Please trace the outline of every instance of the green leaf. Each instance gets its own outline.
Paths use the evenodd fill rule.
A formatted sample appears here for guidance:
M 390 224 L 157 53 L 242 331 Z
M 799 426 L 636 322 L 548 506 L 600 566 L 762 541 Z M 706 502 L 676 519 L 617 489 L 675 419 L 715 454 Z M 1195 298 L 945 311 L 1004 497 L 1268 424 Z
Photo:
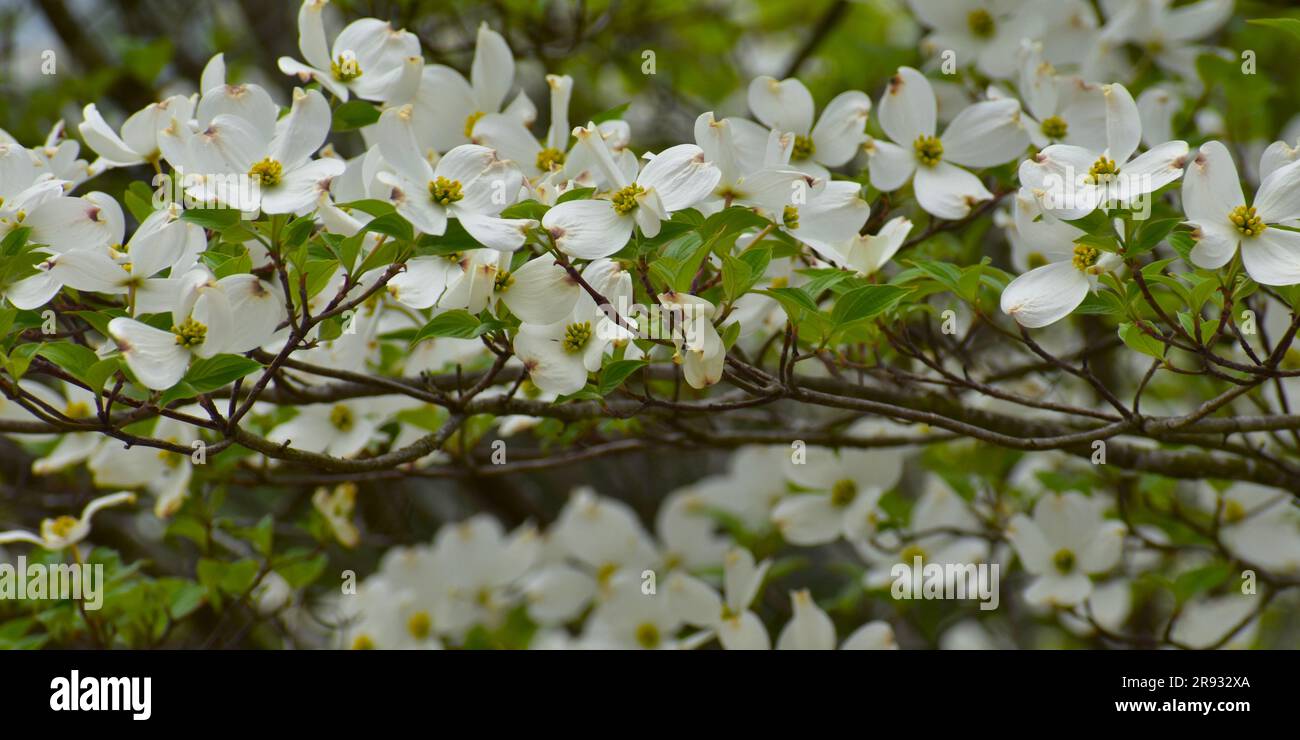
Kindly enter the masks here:
M 556 205 L 575 200 L 589 199 L 595 191 L 595 188 L 576 188 L 565 192 L 556 199 Z
M 1106 215 L 1102 210 L 1098 209 L 1081 218 L 1070 220 L 1066 219 L 1066 222 L 1071 224 L 1085 232 L 1091 234 L 1100 234 L 1110 230 L 1110 225 Z
M 136 180 L 130 183 L 124 192 L 123 201 L 134 218 L 138 221 L 142 222 L 154 212 L 153 193 L 143 181 Z
M 240 222 L 241 214 L 237 209 L 217 208 L 204 208 L 183 211 L 181 219 L 214 231 L 219 232 L 234 226 Z
M 276 566 L 275 571 L 285 579 L 294 590 L 305 588 L 317 580 L 323 574 L 328 562 L 328 557 L 322 553 L 309 558 L 296 557 L 292 560 Z
M 630 105 L 630 101 L 609 109 L 597 114 L 590 119 L 591 122 L 598 124 L 608 121 L 621 119 Z
M 813 298 L 800 288 L 786 287 L 773 288 L 775 289 L 756 291 L 774 298 L 779 302 L 791 321 L 796 322 L 800 320 L 805 312 L 813 316 L 820 316 L 820 310 Z
M 642 360 L 617 360 L 608 363 L 601 371 L 598 389 L 601 396 L 606 396 L 618 389 L 629 376 L 641 368 L 647 366 L 649 362 Z
M 1182 603 L 1202 593 L 1210 591 L 1230 578 L 1235 570 L 1227 563 L 1215 563 L 1182 573 L 1173 581 L 1173 591 L 1178 601 Z
M 27 371 L 33 358 L 44 345 L 40 344 L 23 344 L 14 348 L 6 359 L 6 367 L 12 377 L 16 380 L 20 380 Z
M 261 369 L 261 364 L 249 358 L 232 354 L 219 354 L 212 357 L 197 360 L 190 368 L 182 380 L 199 393 L 207 393 L 222 388 L 240 378 Z
M 414 231 L 412 225 L 398 213 L 394 212 L 373 218 L 363 226 L 360 232 L 375 232 L 406 241 L 414 240 Z
M 373 105 L 359 99 L 353 99 L 341 105 L 334 110 L 332 126 L 333 131 L 338 132 L 350 131 L 376 123 L 380 116 L 379 110 Z
M 436 337 L 475 338 L 481 334 L 480 328 L 481 323 L 477 317 L 462 309 L 456 309 L 437 315 L 419 331 L 411 342 L 411 347 L 426 339 Z
M 1118 333 L 1122 341 L 1131 349 L 1158 359 L 1163 359 L 1166 346 L 1163 342 L 1148 334 L 1134 324 L 1126 322 L 1119 324 Z
M 515 203 L 502 211 L 500 215 L 502 218 L 513 219 L 530 219 L 540 221 L 550 209 L 547 206 L 535 200 L 530 199 Z
M 1272 28 L 1284 31 L 1290 33 L 1300 40 L 1300 20 L 1292 18 L 1275 18 L 1271 19 L 1249 19 L 1247 23 L 1264 27 Z
M 1127 253 L 1132 254 L 1143 254 L 1153 249 L 1162 241 L 1171 234 L 1176 227 L 1183 221 L 1178 218 L 1168 218 L 1144 221 L 1138 229 L 1134 239 L 1127 246 Z
M 98 356 L 91 350 L 83 346 L 66 341 L 62 341 L 54 343 L 41 345 L 38 350 L 38 354 L 79 379 L 85 381 L 87 372 L 99 361 Z
M 395 212 L 395 208 L 392 203 L 383 200 L 375 199 L 363 199 L 339 204 L 339 208 L 345 211 L 355 210 L 359 210 L 372 216 L 377 217 L 393 213 Z
M 831 314 L 834 325 L 838 327 L 874 317 L 892 308 L 909 290 L 900 286 L 886 284 L 882 285 L 870 285 L 852 290 L 842 295 L 837 299 Z
M 736 257 L 727 254 L 723 259 L 722 280 L 725 296 L 730 300 L 734 300 L 740 297 L 754 282 L 752 270 L 748 263 Z
M 416 243 L 416 253 L 421 256 L 433 256 L 457 253 L 485 247 L 467 232 L 457 219 L 448 221 L 445 233 L 440 236 L 422 235 Z

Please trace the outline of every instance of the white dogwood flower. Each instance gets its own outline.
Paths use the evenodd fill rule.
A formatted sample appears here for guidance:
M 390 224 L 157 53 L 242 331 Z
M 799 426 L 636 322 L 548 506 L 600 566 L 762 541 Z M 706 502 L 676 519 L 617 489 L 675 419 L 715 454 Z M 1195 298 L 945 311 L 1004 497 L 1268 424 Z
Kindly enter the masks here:
M 761 76 L 752 80 L 748 88 L 748 104 L 755 117 L 771 130 L 795 135 L 789 161 L 791 167 L 822 179 L 830 178 L 827 169 L 845 165 L 857 154 L 862 143 L 867 139 L 865 128 L 872 103 L 865 93 L 854 90 L 842 92 L 830 101 L 814 124 L 815 107 L 811 94 L 800 80 L 792 78 L 781 81 L 769 76 Z
M 131 116 L 123 123 L 120 135 L 109 126 L 94 104 L 87 104 L 83 110 L 83 121 L 77 127 L 87 145 L 100 156 L 95 166 L 110 167 L 126 167 L 147 163 L 156 164 L 163 154 L 159 137 L 175 121 L 188 122 L 193 115 L 195 106 L 192 98 L 181 95 L 174 95 L 162 101 L 150 104 Z
M 306 404 L 298 407 L 296 416 L 277 426 L 268 434 L 267 439 L 276 444 L 287 444 L 296 449 L 344 458 L 353 456 L 363 450 L 378 430 L 379 420 L 373 407 L 359 401 L 340 401 L 335 403 Z
M 724 596 L 720 596 L 712 587 L 697 578 L 681 573 L 675 573 L 668 582 L 669 595 L 673 598 L 673 606 L 686 622 L 714 632 L 725 650 L 766 650 L 771 648 L 770 638 L 762 622 L 750 607 L 758 594 L 771 563 L 768 559 L 756 564 L 753 555 L 745 548 L 733 548 L 724 555 Z
M 379 147 L 394 173 L 380 172 L 375 177 L 385 188 L 384 196 L 421 233 L 438 236 L 446 233 L 447 221 L 453 217 L 480 243 L 493 249 L 512 251 L 523 245 L 528 231 L 538 224 L 532 219 L 502 219 L 499 213 L 517 200 L 524 176 L 512 162 L 498 158 L 496 152 L 488 147 L 467 144 L 452 149 L 434 166 L 418 154 L 410 106 L 386 110 L 377 126 L 382 135 Z
M 205 127 L 189 139 L 187 159 L 182 166 L 186 173 L 186 193 L 202 202 L 212 202 L 250 212 L 260 210 L 270 214 L 303 213 L 315 206 L 322 192 L 328 192 L 330 179 L 343 173 L 346 167 L 341 160 L 326 157 L 311 159 L 327 138 L 331 120 L 330 105 L 318 91 L 295 89 L 290 113 L 278 120 L 271 118 L 269 122 L 261 114 L 245 117 L 244 113 L 225 112 L 215 115 Z M 244 176 L 258 185 L 232 187 L 230 175 Z M 210 96 L 205 95 L 199 106 L 201 119 Z
M 1116 254 L 1085 243 L 1073 243 L 1072 239 L 1084 233 L 1048 214 L 1041 214 L 1035 222 L 1034 206 L 1018 207 L 1016 223 L 1022 240 L 1031 246 L 1033 253 L 1048 262 L 1013 279 L 1003 291 L 1000 301 L 1001 310 L 1026 328 L 1041 328 L 1057 322 L 1074 311 L 1097 285 L 1101 274 L 1118 268 L 1123 260 Z M 1017 196 L 1029 201 L 1027 195 Z
M 1026 570 L 1037 577 L 1024 596 L 1029 603 L 1071 606 L 1082 602 L 1092 592 L 1092 583 L 1088 576 L 1110 570 L 1119 561 L 1126 527 L 1122 522 L 1103 520 L 1102 502 L 1075 493 L 1043 495 L 1035 505 L 1032 518 L 1019 513 L 1010 522 L 1006 533 Z
M 1044 44 L 1025 41 L 1019 51 L 1019 77 L 1018 88 L 1024 103 L 1026 128 L 1032 144 L 1041 149 L 1057 142 L 1098 150 L 1105 148 L 1105 123 L 1106 107 L 1101 87 L 1087 82 L 1077 76 L 1059 76 L 1055 69 L 1044 57 Z
M 778 638 L 776 648 L 780 650 L 834 650 L 836 646 L 836 630 L 830 618 L 813 600 L 807 589 L 791 592 L 793 615 L 782 630 Z M 887 622 L 873 621 L 863 625 L 848 637 L 839 648 L 846 650 L 897 649 L 892 628 Z
M 496 149 L 502 157 L 515 162 L 528 178 L 533 179 L 553 172 L 574 171 L 566 165 L 570 158 L 571 127 L 569 123 L 568 110 L 574 80 L 566 75 L 546 75 L 551 101 L 550 111 L 551 121 L 545 141 L 540 143 L 528 129 L 526 123 L 517 116 L 506 113 L 488 113 L 478 120 L 473 129 L 472 142 Z
M 284 74 L 297 75 L 303 82 L 314 80 L 342 101 L 348 101 L 350 91 L 362 99 L 378 101 L 389 99 L 405 73 L 411 77 L 408 83 L 413 87 L 424 64 L 418 38 L 408 31 L 393 28 L 389 23 L 373 18 L 363 18 L 349 23 L 335 38 L 332 48 L 327 47 L 322 12 L 329 0 L 304 0 L 298 14 L 299 49 L 306 64 L 289 57 L 279 57 L 278 66 Z
M 908 0 L 919 21 L 934 30 L 922 41 L 922 50 L 930 54 L 951 50 L 960 64 L 972 63 L 983 74 L 996 79 L 1008 79 L 1015 72 L 1015 52 L 1023 38 L 1037 38 L 1045 28 L 1044 19 L 1033 2 L 1025 0 Z
M 1141 140 L 1141 117 L 1135 101 L 1124 86 L 1117 83 L 1102 87 L 1106 113 L 1106 148 L 1101 150 L 1066 144 L 1053 144 L 1020 165 L 1019 175 L 1022 186 L 1027 187 L 1045 211 L 1061 219 L 1073 220 L 1088 215 L 1099 207 L 1127 207 L 1182 176 L 1188 149 L 1184 141 L 1172 141 L 1161 144 L 1135 157 L 1135 153 Z
M 572 257 L 594 259 L 611 255 L 623 248 L 632 234 L 634 226 L 639 226 L 646 237 L 655 237 L 659 232 L 661 223 L 677 211 L 693 206 L 710 195 L 720 179 L 719 169 L 706 161 L 700 147 L 692 144 L 677 145 L 660 152 L 642 167 L 634 180 L 617 166 L 601 134 L 593 124 L 573 130 L 579 145 L 589 147 L 606 179 L 615 184 L 613 191 L 600 198 L 588 200 L 571 200 L 554 206 L 543 216 L 542 223 L 559 249 Z
M 99 511 L 110 507 L 134 503 L 136 498 L 134 494 L 127 492 L 119 492 L 95 498 L 88 503 L 79 517 L 65 515 L 54 518 L 47 518 L 42 521 L 39 535 L 21 530 L 13 530 L 0 533 L 0 544 L 24 542 L 37 545 L 47 550 L 58 551 L 78 543 L 90 534 L 92 517 Z
M 704 388 L 720 381 L 725 360 L 726 348 L 712 321 L 717 307 L 708 301 L 690 294 L 670 292 L 658 295 L 661 306 L 676 313 L 676 319 L 673 323 L 672 339 L 681 363 L 684 377 L 692 388 Z
M 514 58 L 504 38 L 485 23 L 478 28 L 474 58 L 471 65 L 471 78 L 468 82 L 458 71 L 443 65 L 426 65 L 413 105 L 413 117 L 417 124 L 421 151 L 446 152 L 473 140 L 477 124 L 489 114 L 504 113 L 530 126 L 536 117 L 535 106 L 523 92 L 503 108 L 507 96 L 514 84 L 515 70 Z
M 873 530 L 879 518 L 876 507 L 880 497 L 897 483 L 902 471 L 902 457 L 898 451 L 886 448 L 846 449 L 835 451 L 821 447 L 808 447 L 803 462 L 787 458 L 785 468 L 786 477 L 807 491 L 788 495 L 772 512 L 772 519 L 788 542 L 799 545 L 814 545 L 832 542 L 842 536 L 853 539 Z
M 968 215 L 974 205 L 993 197 L 980 180 L 962 167 L 986 168 L 1012 161 L 1025 150 L 1029 141 L 1018 102 L 1012 99 L 989 100 L 969 106 L 956 115 L 941 136 L 936 136 L 937 103 L 931 84 L 918 70 L 901 66 L 886 89 L 879 106 L 879 121 L 890 141 L 870 139 L 865 146 L 868 153 L 871 184 L 883 191 L 893 191 L 912 181 L 917 201 L 923 209 L 937 218 L 960 219 Z
M 1183 205 L 1189 223 L 1195 227 L 1191 260 L 1199 267 L 1217 269 L 1228 263 L 1240 248 L 1242 264 L 1256 282 L 1266 285 L 1289 285 L 1300 283 L 1300 233 L 1276 226 L 1300 217 L 1300 165 L 1290 164 L 1271 172 L 1262 182 L 1251 204 L 1247 205 L 1235 163 L 1227 148 L 1217 140 L 1203 145 L 1188 166 L 1182 187 Z

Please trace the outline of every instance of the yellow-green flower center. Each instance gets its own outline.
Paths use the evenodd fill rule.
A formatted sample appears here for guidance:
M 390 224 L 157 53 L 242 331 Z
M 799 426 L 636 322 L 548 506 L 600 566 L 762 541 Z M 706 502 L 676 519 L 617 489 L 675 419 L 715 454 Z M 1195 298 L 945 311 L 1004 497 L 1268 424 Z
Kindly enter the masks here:
M 661 635 L 659 630 L 654 624 L 648 623 L 643 623 L 636 628 L 635 635 L 636 642 L 643 648 L 648 649 L 653 649 L 659 646 L 661 639 Z
M 899 562 L 910 566 L 916 558 L 920 558 L 923 562 L 927 558 L 927 554 L 925 550 L 914 543 L 905 547 L 899 554 Z
M 66 405 L 64 415 L 69 418 L 84 418 L 90 415 L 90 408 L 87 403 L 78 401 L 69 401 Z
M 192 348 L 203 344 L 206 337 L 207 327 L 191 317 L 187 319 L 178 326 L 174 326 L 170 329 L 175 336 L 175 343 L 187 348 Z
M 461 182 L 438 175 L 428 186 L 431 199 L 439 205 L 446 206 L 461 200 L 464 198 Z
M 267 157 L 253 165 L 248 172 L 249 176 L 256 179 L 262 187 L 275 187 L 281 183 L 283 176 L 283 165 L 277 160 Z
M 782 221 L 784 226 L 789 229 L 794 230 L 799 229 L 799 212 L 797 207 L 788 205 L 783 208 Z
M 1082 244 L 1078 244 L 1074 248 L 1072 262 L 1076 269 L 1082 272 L 1086 272 L 1097 263 L 1101 256 L 1101 252 L 1098 248 Z
M 791 158 L 797 161 L 806 160 L 810 158 L 815 154 L 816 148 L 813 139 L 809 136 L 796 135 L 792 149 Z
M 1229 219 L 1238 231 L 1245 236 L 1252 237 L 1257 236 L 1264 231 L 1267 227 L 1258 215 L 1255 207 L 1241 205 L 1232 210 L 1229 215 Z
M 1235 523 L 1240 521 L 1245 518 L 1246 514 L 1245 508 L 1239 501 L 1233 500 L 1229 500 L 1224 503 L 1223 514 L 1224 520 L 1229 523 Z
M 486 115 L 484 111 L 475 111 L 466 118 L 464 129 L 464 134 L 466 138 L 472 138 L 474 128 L 477 122 Z
M 555 148 L 547 147 L 539 151 L 536 158 L 536 166 L 539 171 L 546 172 L 561 167 L 565 162 L 565 153 Z
M 831 489 L 831 502 L 834 506 L 841 507 L 847 506 L 854 501 L 858 492 L 856 483 L 848 479 L 842 479 L 835 482 Z
M 337 55 L 331 60 L 330 71 L 335 80 L 346 83 L 358 78 L 363 74 L 358 62 L 354 53 L 345 51 Z
M 938 164 L 941 160 L 944 149 L 942 143 L 937 137 L 921 135 L 914 142 L 914 148 L 916 156 L 919 162 L 926 166 L 932 167 Z
M 565 351 L 571 353 L 576 353 L 582 351 L 590 340 L 592 335 L 591 323 L 588 320 L 583 322 L 570 324 L 566 327 L 562 346 Z
M 61 538 L 69 536 L 77 525 L 79 520 L 71 516 L 63 515 L 53 520 L 48 529 L 55 535 Z
M 969 29 L 973 35 L 979 38 L 989 38 L 993 36 L 996 29 L 996 25 L 994 19 L 987 9 L 979 8 L 969 12 L 967 20 Z
M 351 649 L 356 650 L 373 650 L 376 646 L 373 640 L 367 634 L 360 634 L 352 641 Z
M 1052 557 L 1053 564 L 1061 574 L 1068 574 L 1073 571 L 1076 561 L 1074 553 L 1068 549 L 1061 549 Z
M 341 432 L 348 432 L 353 428 L 355 421 L 353 413 L 350 408 L 339 403 L 332 408 L 329 417 L 331 425 Z
M 1093 183 L 1098 183 L 1110 181 L 1119 174 L 1120 170 L 1115 161 L 1103 155 L 1097 159 L 1090 169 L 1088 180 Z
M 1050 139 L 1060 140 L 1066 136 L 1068 131 L 1068 123 L 1063 119 L 1058 116 L 1053 115 L 1044 119 L 1041 123 L 1040 127 L 1043 134 Z
M 511 272 L 507 270 L 502 270 L 497 273 L 494 282 L 494 291 L 498 293 L 507 291 L 514 283 L 515 279 Z
M 621 215 L 625 215 L 633 211 L 638 206 L 637 197 L 646 191 L 639 185 L 634 183 L 621 189 L 614 194 L 612 198 L 613 205 L 616 212 Z
M 407 629 L 410 635 L 417 640 L 425 640 L 429 635 L 432 628 L 432 621 L 429 615 L 425 611 L 420 611 L 411 615 L 407 622 Z

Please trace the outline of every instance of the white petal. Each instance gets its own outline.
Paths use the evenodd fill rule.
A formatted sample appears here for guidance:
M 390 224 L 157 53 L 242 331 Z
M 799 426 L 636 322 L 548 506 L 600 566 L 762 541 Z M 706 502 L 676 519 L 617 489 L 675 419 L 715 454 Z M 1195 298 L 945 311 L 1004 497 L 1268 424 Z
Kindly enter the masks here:
M 1085 298 L 1089 290 L 1089 283 L 1086 277 L 1069 262 L 1057 262 L 1037 268 L 1014 279 L 1001 294 L 1001 309 L 1011 316 L 1020 324 L 1028 328 L 1038 328 L 1052 324 L 1070 314 Z
M 868 141 L 866 147 L 869 157 L 868 162 L 871 184 L 881 191 L 889 192 L 904 186 L 912 176 L 916 168 L 916 159 L 910 144 L 906 147 L 879 139 Z
M 814 545 L 828 543 L 838 539 L 842 530 L 842 511 L 831 503 L 830 496 L 825 494 L 800 494 L 790 496 L 782 500 L 772 512 L 772 520 L 777 525 L 786 541 L 798 545 Z
M 1281 223 L 1300 218 L 1300 161 L 1277 169 L 1264 179 L 1256 196 L 1254 204 L 1258 214 L 1266 223 Z
M 850 635 L 841 646 L 841 650 L 874 650 L 899 649 L 894 637 L 894 631 L 889 623 L 878 620 L 863 625 Z
M 760 76 L 751 81 L 748 90 L 748 103 L 756 118 L 770 128 L 805 136 L 809 134 L 813 124 L 814 104 L 811 94 L 801 81 L 792 78 L 780 81 L 768 76 Z
M 104 120 L 94 104 L 88 104 L 83 111 L 83 120 L 78 129 L 87 145 L 107 161 L 116 166 L 129 166 L 143 162 L 140 154 L 131 150 L 128 146 Z
M 1285 230 L 1278 228 L 1267 228 L 1256 237 L 1242 240 L 1242 254 L 1243 264 L 1250 276 L 1258 283 L 1274 286 L 1294 285 L 1300 282 L 1300 233 Z
M 307 160 L 324 142 L 329 132 L 332 114 L 329 104 L 317 90 L 304 91 L 295 87 L 291 111 L 277 123 L 275 134 L 270 144 L 271 157 L 280 162 L 286 171 L 294 169 Z
M 479 110 L 486 113 L 499 112 L 507 93 L 513 85 L 514 71 L 514 61 L 513 56 L 503 37 L 498 33 L 492 30 L 484 22 L 478 30 L 475 54 L 472 64 L 471 76 L 472 84 Z
M 292 171 L 285 174 L 281 183 L 274 187 L 262 189 L 261 208 L 269 214 L 293 213 L 302 213 L 312 207 L 323 193 L 329 193 L 329 180 L 342 174 L 346 168 L 346 164 L 341 160 L 332 158 L 320 158 L 307 163 Z
M 1141 118 L 1136 104 L 1128 90 L 1120 83 L 1103 86 L 1107 116 L 1106 121 L 1108 155 L 1117 163 L 1122 163 L 1128 160 L 1136 149 L 1141 139 Z
M 871 100 L 866 94 L 859 91 L 851 90 L 839 94 L 828 103 L 813 129 L 811 134 L 815 148 L 815 160 L 828 167 L 838 167 L 847 163 L 855 156 L 866 139 L 865 128 L 871 107 Z
M 718 184 L 721 174 L 717 167 L 705 161 L 703 151 L 695 144 L 681 144 L 662 151 L 643 168 L 637 179 L 637 183 L 648 190 L 653 189 L 658 196 L 665 212 L 670 213 L 693 206 L 708 196 Z
M 633 222 L 631 218 L 620 216 L 615 210 L 612 203 L 606 200 L 575 200 L 562 203 L 550 209 L 543 217 L 542 223 L 555 241 L 558 248 L 568 255 L 582 259 L 594 259 L 611 255 L 622 249 L 631 235 Z
M 514 350 L 525 365 L 534 384 L 544 391 L 559 394 L 566 394 L 578 391 L 586 384 L 587 372 L 581 355 L 572 354 L 563 349 L 560 341 L 522 331 L 514 338 Z
M 1188 145 L 1181 141 L 1173 141 L 1157 146 L 1140 155 L 1121 167 L 1119 182 L 1121 199 L 1129 201 L 1140 195 L 1156 191 L 1181 177 L 1188 158 Z
M 903 146 L 910 146 L 918 136 L 934 136 L 937 106 L 933 90 L 928 80 L 918 71 L 909 67 L 900 67 L 897 73 L 891 80 L 880 102 L 879 109 L 880 124 L 891 140 Z
M 549 257 L 544 255 L 530 261 L 512 273 L 513 282 L 506 290 L 498 293 L 499 298 L 525 323 L 536 324 L 552 324 L 565 318 L 573 311 L 582 289 L 566 270 Z
M 329 70 L 330 60 L 322 17 L 322 13 L 325 3 L 304 0 L 299 9 L 297 20 L 299 39 L 299 47 L 304 59 L 310 64 L 321 70 Z M 200 91 L 206 93 L 206 88 Z M 204 80 L 209 79 L 205 74 Z M 224 82 L 224 73 L 221 80 Z
M 1184 210 L 1190 221 L 1220 224 L 1228 223 L 1228 213 L 1245 202 L 1236 166 L 1227 148 L 1219 141 L 1210 141 L 1200 147 L 1196 157 L 1189 163 L 1185 173 L 1182 188 Z
M 203 92 L 195 114 L 201 128 L 206 127 L 218 117 L 224 114 L 238 116 L 247 122 L 267 139 L 273 130 L 280 110 L 265 89 L 258 85 L 251 84 L 227 85 Z
M 728 650 L 769 650 L 771 646 L 770 638 L 761 620 L 751 611 L 746 610 L 739 615 L 723 620 L 716 628 L 717 635 L 723 647 Z
M 235 329 L 234 339 L 225 347 L 224 351 L 238 353 L 249 351 L 267 344 L 272 338 L 285 315 L 283 298 L 273 285 L 250 274 L 235 274 L 218 280 L 218 287 L 225 293 L 228 300 Z
M 780 633 L 777 643 L 777 650 L 831 650 L 835 648 L 835 628 L 828 615 L 815 604 L 807 590 L 791 593 L 793 616 Z
M 919 166 L 913 179 L 917 200 L 921 207 L 933 216 L 951 220 L 965 218 L 976 204 L 991 199 L 992 195 L 975 175 L 947 162 L 940 162 L 933 167 Z
M 1030 142 L 1021 118 L 1019 103 L 1013 99 L 1002 99 L 974 104 L 961 111 L 946 129 L 942 138 L 944 160 L 974 168 L 993 167 L 1013 160 L 1022 155 Z
M 176 342 L 176 336 L 170 332 L 162 331 L 132 319 L 116 318 L 109 323 L 109 331 L 131 370 L 143 385 L 154 390 L 165 390 L 176 384 L 185 374 L 190 358 L 190 352 Z

